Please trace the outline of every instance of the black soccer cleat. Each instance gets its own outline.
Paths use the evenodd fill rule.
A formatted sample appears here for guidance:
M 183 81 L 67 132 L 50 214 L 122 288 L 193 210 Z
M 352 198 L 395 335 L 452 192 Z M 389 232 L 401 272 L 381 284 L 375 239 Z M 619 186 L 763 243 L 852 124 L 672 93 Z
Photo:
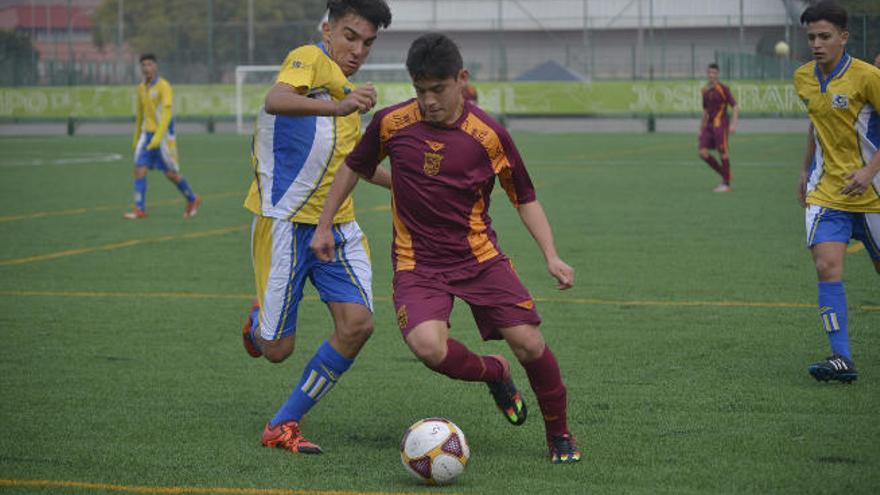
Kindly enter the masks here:
M 491 357 L 497 359 L 502 365 L 504 369 L 503 380 L 496 382 L 486 382 L 489 390 L 494 399 L 496 405 L 501 412 L 510 423 L 517 426 L 521 425 L 525 422 L 527 415 L 527 410 L 525 402 L 513 382 L 511 375 L 509 362 L 503 357 L 499 355 L 492 355 Z
M 552 437 L 548 442 L 551 462 L 555 464 L 568 464 L 580 461 L 582 454 L 578 448 L 575 439 L 569 433 Z
M 811 364 L 808 369 L 809 373 L 818 381 L 825 381 L 834 380 L 846 383 L 850 383 L 858 378 L 858 373 L 852 360 L 840 355 L 835 354 L 823 361 Z

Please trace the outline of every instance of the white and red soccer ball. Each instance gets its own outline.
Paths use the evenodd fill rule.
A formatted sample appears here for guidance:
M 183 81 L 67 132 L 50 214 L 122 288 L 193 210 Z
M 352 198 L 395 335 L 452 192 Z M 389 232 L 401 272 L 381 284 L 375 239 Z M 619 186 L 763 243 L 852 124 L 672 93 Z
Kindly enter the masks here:
M 470 455 L 470 450 L 464 435 L 459 427 L 447 419 L 434 417 L 420 420 L 407 429 L 401 442 L 401 461 L 408 472 L 418 479 L 426 483 L 441 485 L 451 483 L 464 472 Z

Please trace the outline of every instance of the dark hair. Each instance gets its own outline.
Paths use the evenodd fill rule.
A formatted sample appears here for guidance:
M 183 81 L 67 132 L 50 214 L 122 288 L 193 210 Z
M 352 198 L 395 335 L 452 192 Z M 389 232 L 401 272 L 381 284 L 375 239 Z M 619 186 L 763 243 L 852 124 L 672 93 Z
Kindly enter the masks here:
M 713 62 L 708 65 L 708 69 L 711 69 L 720 70 L 719 66 L 717 63 Z
M 139 56 L 139 62 L 142 62 L 146 60 L 150 60 L 157 63 L 158 61 L 156 56 L 152 53 L 146 53 Z
M 463 61 L 458 47 L 453 40 L 442 34 L 436 33 L 429 33 L 421 36 L 412 43 L 407 54 L 406 67 L 413 81 L 432 79 L 441 80 L 449 78 L 456 78 L 463 67 Z
M 848 16 L 846 9 L 831 0 L 822 0 L 804 10 L 800 18 L 801 25 L 803 25 L 824 20 L 836 26 L 841 30 L 847 30 Z
M 377 29 L 382 28 L 387 28 L 391 23 L 392 16 L 390 9 L 385 0 L 327 0 L 328 19 L 335 22 L 341 19 L 347 15 L 352 14 L 362 17 L 374 25 Z

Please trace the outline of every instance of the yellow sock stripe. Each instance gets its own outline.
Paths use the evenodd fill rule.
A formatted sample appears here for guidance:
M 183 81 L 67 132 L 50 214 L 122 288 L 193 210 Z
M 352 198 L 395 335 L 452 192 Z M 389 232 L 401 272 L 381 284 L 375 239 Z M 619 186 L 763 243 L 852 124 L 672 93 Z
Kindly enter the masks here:
M 332 381 L 328 381 L 327 385 L 326 385 L 321 393 L 314 399 L 316 402 L 321 400 L 323 397 L 325 395 L 332 389 L 335 383 L 335 382 Z
M 311 372 L 308 378 L 301 388 L 301 391 L 306 394 L 308 394 L 309 390 L 312 386 L 317 378 L 318 374 L 315 370 L 311 370 Z
M 320 376 L 317 382 L 307 394 L 312 400 L 316 400 L 316 398 L 320 393 L 327 381 L 326 377 Z

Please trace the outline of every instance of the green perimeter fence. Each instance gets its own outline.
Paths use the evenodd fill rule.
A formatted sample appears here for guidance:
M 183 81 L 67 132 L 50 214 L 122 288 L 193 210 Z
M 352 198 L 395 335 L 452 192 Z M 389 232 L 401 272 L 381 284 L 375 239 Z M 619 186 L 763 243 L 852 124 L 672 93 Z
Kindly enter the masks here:
M 693 116 L 701 114 L 701 81 L 605 81 L 588 83 L 557 82 L 477 83 L 480 106 L 496 114 L 522 116 L 643 116 L 650 115 Z M 18 122 L 40 120 L 115 120 L 131 118 L 134 114 L 135 92 L 132 86 L 77 86 L 73 87 L 0 87 L 0 122 Z M 735 81 L 730 86 L 740 106 L 742 115 L 757 116 L 793 117 L 803 115 L 804 106 L 789 82 Z M 236 93 L 234 85 L 174 85 L 175 114 L 177 118 L 193 120 L 230 120 L 236 117 Z M 415 95 L 410 84 L 404 83 L 379 83 L 377 87 L 379 97 L 378 108 L 402 101 Z M 242 98 L 243 117 L 250 118 L 261 105 L 268 86 L 264 84 L 243 85 Z

